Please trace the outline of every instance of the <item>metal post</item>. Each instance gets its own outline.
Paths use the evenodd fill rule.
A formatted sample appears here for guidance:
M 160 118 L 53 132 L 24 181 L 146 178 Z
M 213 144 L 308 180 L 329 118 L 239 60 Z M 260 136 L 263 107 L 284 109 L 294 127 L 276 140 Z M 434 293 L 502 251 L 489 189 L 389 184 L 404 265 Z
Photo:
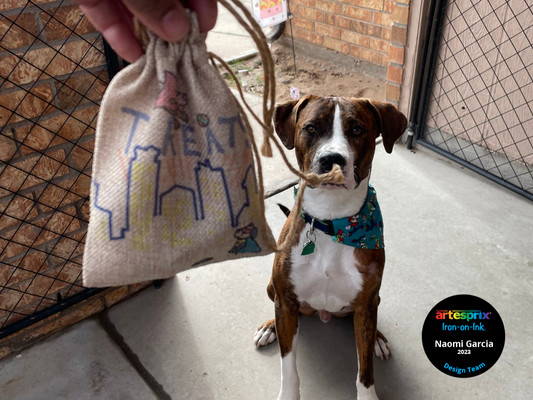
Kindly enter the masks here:
M 429 94 L 431 89 L 431 82 L 433 78 L 434 67 L 438 48 L 438 44 L 440 37 L 440 32 L 445 9 L 446 1 L 440 0 L 432 0 L 436 2 L 435 8 L 435 12 L 433 17 L 433 21 L 431 25 L 431 43 L 429 44 L 431 52 L 426 64 L 424 76 L 422 82 L 422 86 L 426 88 L 422 92 L 422 96 L 420 100 L 420 107 L 418 107 L 418 116 L 416 119 L 417 123 L 416 132 L 416 139 L 420 139 L 424 128 L 428 103 Z
M 288 14 L 287 14 L 290 26 L 291 33 L 292 49 L 293 56 L 294 74 L 296 78 L 297 69 L 296 71 L 295 51 L 292 24 L 293 15 L 290 11 L 289 1 L 287 0 L 287 8 Z
M 418 126 L 417 113 L 420 102 L 420 97 L 423 86 L 424 78 L 427 72 L 427 62 L 428 48 L 431 37 L 431 35 L 434 19 L 436 0 L 432 0 L 430 6 L 428 14 L 428 20 L 426 28 L 426 32 L 423 44 L 422 52 L 422 56 L 419 67 L 412 106 L 410 114 L 410 122 L 408 128 L 408 134 L 407 149 L 412 149 L 414 136 Z
M 109 81 L 111 81 L 116 74 L 120 71 L 118 56 L 112 48 L 104 38 L 103 40 L 104 52 L 106 59 L 106 64 L 108 73 Z

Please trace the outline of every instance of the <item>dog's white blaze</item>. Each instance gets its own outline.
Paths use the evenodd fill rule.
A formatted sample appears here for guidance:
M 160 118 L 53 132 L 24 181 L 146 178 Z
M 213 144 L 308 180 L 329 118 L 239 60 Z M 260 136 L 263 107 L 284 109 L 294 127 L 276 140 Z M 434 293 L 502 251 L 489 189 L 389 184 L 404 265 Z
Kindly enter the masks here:
M 314 165 L 312 169 L 317 170 L 319 158 L 322 156 L 329 153 L 338 153 L 346 159 L 346 166 L 344 171 L 345 177 L 345 185 L 349 191 L 355 188 L 355 180 L 353 171 L 355 156 L 354 158 L 354 153 L 342 129 L 342 117 L 339 105 L 337 103 L 335 107 L 332 132 L 333 130 L 332 136 L 318 148 L 313 161 Z
M 333 134 L 329 146 L 335 151 L 337 151 L 342 154 L 347 154 L 351 153 L 349 144 L 343 132 L 342 127 L 342 118 L 339 105 L 337 104 L 335 107 L 334 117 L 333 124 Z
M 290 352 L 281 358 L 281 387 L 278 400 L 297 400 L 300 398 L 299 391 L 299 378 L 296 366 L 296 359 L 298 336 L 298 330 L 293 337 L 292 348 L 291 352 Z
M 299 301 L 306 302 L 313 308 L 320 311 L 339 312 L 353 301 L 361 290 L 363 281 L 361 275 L 356 267 L 357 263 L 354 253 L 354 248 L 334 242 L 331 237 L 320 231 L 315 230 L 316 236 L 315 249 L 314 253 L 304 256 L 300 255 L 306 238 L 305 233 L 309 227 L 307 225 L 300 237 L 299 245 L 291 252 L 292 264 L 290 279 L 294 286 L 294 291 Z

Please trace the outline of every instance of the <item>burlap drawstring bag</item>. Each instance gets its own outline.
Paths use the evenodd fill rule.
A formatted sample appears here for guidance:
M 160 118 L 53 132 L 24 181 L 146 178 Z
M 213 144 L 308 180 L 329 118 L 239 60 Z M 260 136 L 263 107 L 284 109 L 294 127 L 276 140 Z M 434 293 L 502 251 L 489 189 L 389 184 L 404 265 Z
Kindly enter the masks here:
M 91 190 L 90 219 L 83 263 L 83 282 L 86 287 L 116 286 L 154 279 L 164 279 L 189 268 L 227 260 L 268 254 L 290 244 L 277 245 L 265 220 L 263 184 L 259 155 L 247 117 L 213 64 L 214 57 L 227 68 L 226 64 L 216 56 L 207 52 L 195 15 L 190 13 L 191 29 L 187 38 L 179 43 L 169 43 L 144 30 L 139 30 L 146 44 L 144 56 L 123 70 L 113 79 L 104 96 L 98 118 Z M 271 156 L 270 142 L 273 138 L 272 117 L 275 96 L 274 65 L 266 41 L 258 25 L 248 11 L 237 2 L 233 5 L 242 9 L 244 20 L 226 0 L 220 0 L 249 32 L 258 45 L 265 70 L 265 96 L 263 100 L 263 121 L 253 114 L 264 129 L 263 155 Z M 324 176 L 307 176 L 289 168 L 308 182 L 339 181 L 341 171 Z

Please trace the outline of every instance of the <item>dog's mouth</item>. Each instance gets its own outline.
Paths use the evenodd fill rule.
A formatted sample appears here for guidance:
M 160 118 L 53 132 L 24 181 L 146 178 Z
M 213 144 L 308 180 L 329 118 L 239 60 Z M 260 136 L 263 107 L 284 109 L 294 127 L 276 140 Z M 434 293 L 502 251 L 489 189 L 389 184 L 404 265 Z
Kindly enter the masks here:
M 316 187 L 309 185 L 309 188 L 313 189 L 318 188 L 328 190 L 348 190 L 348 188 L 345 182 L 341 184 L 331 183 L 324 183 Z M 354 166 L 353 171 L 354 175 L 353 176 L 355 185 L 353 189 L 355 189 L 359 187 L 361 180 L 359 169 L 357 166 Z M 345 177 L 346 179 L 346 171 L 342 171 Z
M 346 185 L 344 184 L 326 183 L 325 183 L 318 186 L 322 189 L 331 190 L 336 190 L 347 189 Z
M 339 190 L 343 189 L 348 190 L 348 188 L 345 183 L 340 184 L 330 183 L 326 183 L 321 185 L 320 184 L 320 188 L 328 190 Z M 353 189 L 355 189 L 359 187 L 361 180 L 359 169 L 356 165 L 353 169 L 354 175 L 354 179 L 355 185 Z M 346 174 L 344 170 L 343 172 L 346 179 Z

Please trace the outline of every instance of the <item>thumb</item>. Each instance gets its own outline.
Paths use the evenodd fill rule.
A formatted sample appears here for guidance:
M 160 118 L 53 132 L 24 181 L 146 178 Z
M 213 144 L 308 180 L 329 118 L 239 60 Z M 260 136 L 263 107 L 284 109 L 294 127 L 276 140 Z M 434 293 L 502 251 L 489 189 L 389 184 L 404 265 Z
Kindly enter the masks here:
M 150 30 L 163 39 L 170 42 L 179 41 L 185 37 L 189 30 L 190 26 L 186 12 L 179 0 L 124 0 L 124 3 L 136 18 Z

